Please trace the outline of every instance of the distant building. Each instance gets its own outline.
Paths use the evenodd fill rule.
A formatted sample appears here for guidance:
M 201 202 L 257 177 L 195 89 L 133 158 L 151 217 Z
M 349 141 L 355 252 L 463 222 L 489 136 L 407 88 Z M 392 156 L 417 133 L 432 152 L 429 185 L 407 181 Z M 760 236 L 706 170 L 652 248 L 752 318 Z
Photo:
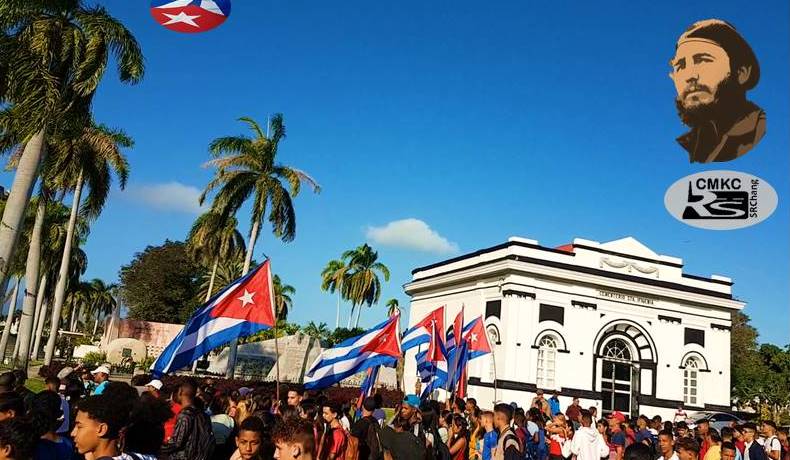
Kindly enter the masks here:
M 184 324 L 176 324 L 155 322 L 126 319 L 120 319 L 117 307 L 112 315 L 108 316 L 105 322 L 103 335 L 100 343 L 100 347 L 105 350 L 114 339 L 123 338 L 131 338 L 139 340 L 145 343 L 148 356 L 158 357 L 166 346 L 170 343 L 181 330 Z
M 732 280 L 722 276 L 703 277 L 684 273 L 682 259 L 657 254 L 631 237 L 606 243 L 577 239 L 571 244 L 557 248 L 544 247 L 534 240 L 513 237 L 505 243 L 414 270 L 405 290 L 411 298 L 409 323 L 414 324 L 438 306 L 446 305 L 446 326 L 464 304 L 466 321 L 482 314 L 494 353 L 470 362 L 468 392 L 484 407 L 492 407 L 493 401 L 517 402 L 528 407 L 537 389 L 559 390 L 563 408 L 577 396 L 584 407 L 597 406 L 600 414 L 617 410 L 624 413 L 671 416 L 680 404 L 688 410 L 730 410 L 730 339 L 731 315 L 746 305 L 732 296 Z M 405 362 L 406 388 L 413 388 L 416 378 L 414 350 L 410 351 Z

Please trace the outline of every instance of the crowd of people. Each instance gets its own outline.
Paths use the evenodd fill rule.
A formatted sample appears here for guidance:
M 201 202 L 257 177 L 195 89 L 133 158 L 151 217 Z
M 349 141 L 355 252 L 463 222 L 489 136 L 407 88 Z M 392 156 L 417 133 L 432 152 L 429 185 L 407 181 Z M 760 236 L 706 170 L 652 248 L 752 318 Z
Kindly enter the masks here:
M 490 410 L 481 409 L 473 398 L 454 397 L 442 403 L 408 394 L 388 417 L 381 398 L 378 394 L 360 401 L 333 401 L 320 392 L 309 392 L 293 387 L 281 390 L 282 402 L 265 387 L 243 387 L 231 392 L 218 391 L 211 379 L 181 381 L 169 387 L 153 379 L 142 389 L 111 380 L 109 368 L 101 366 L 92 371 L 67 368 L 46 380 L 46 389 L 36 394 L 25 387 L 26 374 L 21 370 L 0 374 L 0 459 L 71 460 L 270 460 L 726 460 L 790 460 L 787 429 L 778 429 L 772 421 L 727 426 L 717 432 L 706 419 L 689 424 L 684 416 L 664 421 L 660 416 L 631 418 L 617 411 L 599 419 L 596 408 L 582 408 L 576 398 L 563 412 L 556 394 L 546 400 L 540 390 L 530 404 L 498 403 Z

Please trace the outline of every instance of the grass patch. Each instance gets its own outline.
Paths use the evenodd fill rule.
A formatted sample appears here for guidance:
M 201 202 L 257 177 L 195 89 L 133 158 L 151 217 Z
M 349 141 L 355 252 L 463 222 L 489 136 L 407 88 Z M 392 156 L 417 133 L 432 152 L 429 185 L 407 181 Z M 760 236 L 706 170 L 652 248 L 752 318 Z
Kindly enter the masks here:
M 37 393 L 45 389 L 45 381 L 40 378 L 28 378 L 26 381 L 25 386 L 29 389 L 35 393 Z

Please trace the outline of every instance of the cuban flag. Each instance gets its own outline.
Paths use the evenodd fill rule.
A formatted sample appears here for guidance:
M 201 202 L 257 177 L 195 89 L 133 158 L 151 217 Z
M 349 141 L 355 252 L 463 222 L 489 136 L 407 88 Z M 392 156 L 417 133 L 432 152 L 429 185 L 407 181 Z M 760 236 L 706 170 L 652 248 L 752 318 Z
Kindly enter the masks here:
M 167 373 L 176 371 L 187 366 L 208 352 L 230 342 L 234 339 L 251 335 L 274 326 L 274 309 L 271 265 L 269 259 L 244 276 L 238 279 L 212 297 L 208 302 L 194 313 L 181 331 L 164 350 L 151 367 L 152 374 L 157 378 Z
M 464 320 L 464 307 L 463 304 L 456 316 L 450 329 L 447 334 L 448 377 L 446 389 L 451 390 L 457 380 L 456 372 L 458 368 L 459 361 L 461 353 L 459 348 L 462 336 Z
M 359 396 L 357 402 L 356 409 L 357 409 L 356 413 L 360 414 L 364 400 L 368 397 L 372 396 L 374 387 L 378 377 L 380 366 L 376 366 L 368 369 L 365 378 L 362 383 Z
M 444 331 L 444 313 L 445 307 L 441 306 L 427 315 L 419 322 L 414 325 L 403 333 L 402 344 L 404 352 L 410 349 L 430 341 L 432 324 L 436 324 L 437 330 Z
M 427 384 L 421 395 L 421 400 L 430 396 L 434 389 L 442 387 L 447 380 L 448 374 L 448 363 L 446 350 L 442 338 L 442 334 L 434 322 L 431 331 L 431 335 L 428 349 L 424 352 L 419 353 L 417 357 L 418 363 L 418 369 L 422 382 Z
M 224 22 L 230 14 L 231 8 L 230 0 L 151 0 L 151 14 L 159 24 L 171 30 L 184 33 L 205 32 L 218 26 Z
M 375 366 L 385 365 L 394 366 L 402 354 L 398 331 L 398 321 L 399 315 L 395 315 L 360 335 L 346 340 L 330 349 L 324 350 L 319 356 L 306 375 L 304 385 L 305 389 L 321 389 L 332 385 L 350 376 Z
M 468 348 L 469 360 L 477 358 L 493 352 L 486 333 L 482 316 L 478 316 L 475 320 L 472 321 L 464 327 L 463 337 L 464 341 L 468 343 Z

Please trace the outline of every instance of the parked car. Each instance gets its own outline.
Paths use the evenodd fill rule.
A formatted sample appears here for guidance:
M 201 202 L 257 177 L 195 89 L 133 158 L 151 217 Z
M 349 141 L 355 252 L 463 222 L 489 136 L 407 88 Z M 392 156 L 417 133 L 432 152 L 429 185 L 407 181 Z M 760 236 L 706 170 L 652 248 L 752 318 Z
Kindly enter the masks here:
M 745 421 L 734 415 L 722 412 L 701 411 L 693 413 L 688 416 L 689 426 L 693 427 L 697 421 L 704 419 L 709 421 L 710 426 L 720 432 L 723 427 L 732 426 L 733 422 L 736 424 L 743 424 Z

